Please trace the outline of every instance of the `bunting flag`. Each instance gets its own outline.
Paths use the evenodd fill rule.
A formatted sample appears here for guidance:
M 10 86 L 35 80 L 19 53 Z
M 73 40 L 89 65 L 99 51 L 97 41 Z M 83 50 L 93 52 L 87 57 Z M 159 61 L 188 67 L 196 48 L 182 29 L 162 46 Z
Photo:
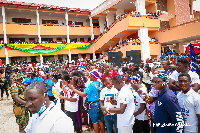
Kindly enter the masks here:
M 30 53 L 35 54 L 47 54 L 57 52 L 63 49 L 71 49 L 75 48 L 82 49 L 86 49 L 90 47 L 92 42 L 90 43 L 78 43 L 56 44 L 7 44 L 7 48 L 10 50 L 19 50 L 21 51 Z M 1 50 L 1 46 L 0 44 L 0 48 Z M 3 48 L 3 43 L 2 46 Z
M 196 43 L 192 44 L 193 46 L 193 48 L 195 52 L 195 54 L 200 54 L 200 43 Z M 190 43 L 186 48 L 186 53 L 190 53 L 190 46 L 189 48 Z
M 0 50 L 4 45 L 5 44 L 0 44 Z
M 191 43 L 187 46 L 189 46 L 190 53 L 191 63 L 191 68 L 192 70 L 190 71 L 196 71 L 196 67 L 194 66 L 196 66 L 195 59 L 195 54 L 194 45 L 191 44 Z
M 91 46 L 91 42 L 90 44 L 80 47 L 76 47 L 79 49 L 86 49 L 90 47 Z
M 67 46 L 69 44 L 62 45 L 53 49 L 45 50 L 38 50 L 30 48 L 22 48 L 18 47 L 8 44 L 6 45 L 10 47 L 21 51 L 30 53 L 35 54 L 45 54 L 57 52 L 61 50 Z

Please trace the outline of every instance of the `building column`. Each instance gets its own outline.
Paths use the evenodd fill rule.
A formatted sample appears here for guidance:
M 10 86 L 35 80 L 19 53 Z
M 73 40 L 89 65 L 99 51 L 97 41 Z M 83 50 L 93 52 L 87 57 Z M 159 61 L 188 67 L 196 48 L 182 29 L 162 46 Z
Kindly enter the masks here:
M 93 46 L 93 61 L 96 61 L 96 57 L 94 49 L 94 44 Z
M 93 18 L 89 17 L 90 21 L 91 31 L 91 40 L 95 39 L 94 38 L 93 25 L 92 19 Z
M 41 53 L 40 56 L 40 66 L 43 66 L 43 57 Z
M 41 40 L 40 29 L 39 16 L 39 12 L 37 8 L 36 10 L 37 20 L 38 32 L 38 37 L 39 41 L 38 39 L 39 43 L 41 43 Z
M 108 12 L 106 18 L 107 23 L 107 27 L 110 27 L 110 24 L 111 26 L 114 21 L 114 14 L 110 12 Z
M 54 61 L 57 61 L 58 59 L 58 55 L 54 55 Z
M 100 31 L 102 34 L 104 31 L 104 25 L 106 24 L 105 17 L 99 17 L 99 21 Z
M 142 15 L 146 15 L 145 2 L 145 0 L 136 0 L 135 3 L 136 8 L 136 12 L 139 12 L 141 16 Z
M 69 33 L 69 29 L 68 18 L 68 13 L 66 11 L 65 16 L 65 17 L 67 28 L 67 43 L 70 43 Z
M 117 9 L 116 14 L 118 16 L 122 16 L 120 15 L 124 14 L 124 10 L 122 9 Z
M 39 62 L 40 62 L 40 56 L 36 56 L 36 61 Z
M 87 59 L 90 59 L 90 55 L 88 54 L 86 54 Z
M 180 54 L 181 50 L 180 49 L 180 44 L 178 42 L 175 47 L 175 49 L 176 53 Z
M 5 9 L 3 5 L 2 7 L 2 13 L 3 21 L 3 25 L 4 39 L 4 44 L 7 44 L 7 40 L 6 29 L 6 22 Z M 9 60 L 7 48 L 5 48 L 5 54 L 6 60 L 6 64 L 9 64 Z
M 144 61 L 145 62 L 148 57 L 150 59 L 151 58 L 150 53 L 150 49 L 148 37 L 148 28 L 146 28 L 140 27 L 140 31 L 139 29 L 138 34 L 140 40 L 142 43 L 142 48 L 143 58 L 142 58 Z
M 30 62 L 31 62 L 31 57 L 29 56 L 27 56 L 27 63 Z
M 69 48 L 69 63 L 71 63 L 71 50 Z

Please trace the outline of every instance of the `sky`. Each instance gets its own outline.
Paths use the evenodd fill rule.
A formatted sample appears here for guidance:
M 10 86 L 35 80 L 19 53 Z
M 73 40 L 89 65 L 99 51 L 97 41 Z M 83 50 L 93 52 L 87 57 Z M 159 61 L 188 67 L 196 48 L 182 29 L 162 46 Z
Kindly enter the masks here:
M 13 0 L 11 1 L 16 1 L 30 3 L 34 3 L 32 2 L 40 4 L 54 5 L 62 7 L 77 8 L 85 9 L 89 9 L 91 10 L 95 8 L 99 5 L 105 1 L 106 0 Z M 200 0 L 195 0 L 197 1 L 194 1 L 193 5 L 193 9 L 197 11 L 200 11 Z M 8 0 L 10 1 L 12 0 Z

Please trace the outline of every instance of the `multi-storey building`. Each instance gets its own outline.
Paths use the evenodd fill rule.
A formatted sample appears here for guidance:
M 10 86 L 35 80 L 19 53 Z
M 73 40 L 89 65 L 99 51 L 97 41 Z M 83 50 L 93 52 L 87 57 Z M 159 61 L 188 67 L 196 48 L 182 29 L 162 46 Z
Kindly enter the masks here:
M 5 62 L 21 61 L 25 60 L 29 62 L 40 61 L 41 58 L 45 61 L 62 60 L 75 60 L 82 57 L 86 57 L 94 60 L 102 54 L 104 59 L 107 59 L 107 52 L 112 51 L 122 51 L 125 59 L 126 51 L 135 50 L 141 50 L 142 59 L 153 58 L 157 57 L 161 54 L 161 50 L 168 48 L 176 50 L 177 53 L 184 52 L 184 46 L 192 41 L 200 40 L 200 25 L 199 12 L 194 12 L 192 8 L 193 6 L 193 0 L 107 0 L 91 11 L 87 9 L 60 7 L 51 5 L 17 2 L 3 0 L 0 1 L 2 18 L 0 16 L 0 39 L 8 45 L 16 42 L 21 43 L 26 43 L 28 44 L 14 45 L 21 48 L 32 48 L 34 47 L 32 43 L 56 42 L 57 43 L 75 43 L 73 48 L 71 47 L 65 48 L 54 53 L 42 54 L 34 54 L 3 46 L 0 50 L 0 58 Z M 94 43 L 86 49 L 79 49 L 75 46 L 77 41 L 77 46 L 85 46 L 79 42 L 88 42 L 95 39 Z M 51 49 L 61 45 L 53 43 L 48 45 Z M 155 37 L 157 39 L 156 43 L 149 40 Z

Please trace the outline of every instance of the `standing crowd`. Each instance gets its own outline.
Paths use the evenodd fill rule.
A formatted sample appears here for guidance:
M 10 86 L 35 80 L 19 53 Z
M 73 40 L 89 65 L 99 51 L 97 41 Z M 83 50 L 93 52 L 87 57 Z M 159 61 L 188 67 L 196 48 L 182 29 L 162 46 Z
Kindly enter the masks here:
M 198 92 L 200 83 L 198 74 L 190 70 L 190 63 L 188 59 L 184 58 L 178 58 L 176 64 L 164 59 L 159 62 L 135 64 L 129 64 L 125 63 L 119 67 L 112 63 L 98 62 L 93 62 L 87 59 L 82 59 L 77 62 L 65 63 L 56 62 L 45 64 L 41 66 L 29 63 L 22 63 L 4 66 L 0 68 L 0 74 L 1 100 L 3 100 L 3 94 L 5 90 L 8 100 L 10 93 L 13 100 L 13 112 L 15 115 L 17 124 L 19 125 L 19 132 L 34 133 L 74 133 L 72 132 L 82 133 L 82 124 L 87 124 L 89 130 L 94 129 L 95 133 L 105 132 L 112 133 L 164 133 L 200 133 L 200 97 Z

